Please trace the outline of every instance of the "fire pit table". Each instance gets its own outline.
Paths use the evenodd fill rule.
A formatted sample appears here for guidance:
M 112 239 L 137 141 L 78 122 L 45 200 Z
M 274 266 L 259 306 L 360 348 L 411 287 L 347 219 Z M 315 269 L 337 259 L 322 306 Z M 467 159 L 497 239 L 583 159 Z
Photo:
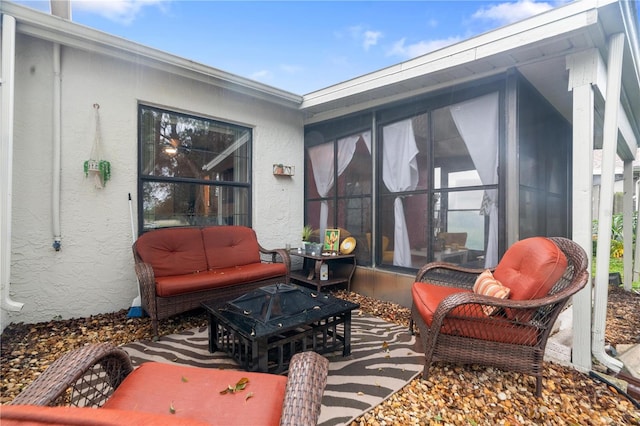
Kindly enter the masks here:
M 209 325 L 209 352 L 223 350 L 235 359 L 245 370 L 278 373 L 286 371 L 291 357 L 295 353 L 310 350 L 320 353 L 334 352 L 342 348 L 343 356 L 350 355 L 351 312 L 355 309 L 360 308 L 358 304 L 292 284 L 274 284 L 257 289 L 231 301 L 217 300 L 201 304 L 208 313 Z

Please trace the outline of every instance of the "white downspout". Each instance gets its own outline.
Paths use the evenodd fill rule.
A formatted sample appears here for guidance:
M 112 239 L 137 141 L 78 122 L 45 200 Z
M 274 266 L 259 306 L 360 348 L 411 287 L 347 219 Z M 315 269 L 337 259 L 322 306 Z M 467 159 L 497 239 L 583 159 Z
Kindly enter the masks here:
M 620 33 L 611 36 L 609 43 L 609 51 L 607 67 L 606 99 L 604 116 L 603 133 L 601 189 L 598 223 L 598 240 L 596 258 L 596 275 L 594 301 L 594 312 L 592 336 L 592 352 L 597 360 L 616 373 L 620 371 L 623 365 L 620 361 L 609 356 L 604 349 L 604 340 L 608 293 L 608 281 L 611 235 L 615 159 L 618 137 L 618 108 L 620 101 L 622 65 L 624 42 L 624 34 Z
M 0 282 L 2 294 L 1 307 L 9 311 L 20 311 L 25 304 L 11 300 L 10 291 L 11 249 L 12 199 L 13 134 L 15 58 L 15 40 L 16 22 L 14 17 L 2 14 L 2 58 L 1 113 L 0 126 L 1 139 L 0 160 L 0 258 Z
M 54 74 L 53 89 L 53 141 L 52 194 L 52 215 L 53 247 L 56 251 L 60 251 L 61 247 L 60 204 L 61 158 L 61 57 L 60 44 L 54 42 L 53 47 L 53 70 Z

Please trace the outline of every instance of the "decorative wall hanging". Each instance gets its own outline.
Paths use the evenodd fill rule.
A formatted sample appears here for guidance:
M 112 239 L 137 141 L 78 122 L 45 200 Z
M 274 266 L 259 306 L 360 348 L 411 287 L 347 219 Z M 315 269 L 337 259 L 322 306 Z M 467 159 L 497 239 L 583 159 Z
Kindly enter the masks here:
M 92 177 L 96 188 L 100 189 L 104 187 L 106 183 L 111 177 L 111 166 L 109 162 L 102 159 L 101 144 L 101 134 L 99 112 L 100 107 L 97 103 L 93 105 L 95 112 L 95 134 L 92 149 L 90 155 L 90 159 L 84 162 L 84 169 L 85 177 Z

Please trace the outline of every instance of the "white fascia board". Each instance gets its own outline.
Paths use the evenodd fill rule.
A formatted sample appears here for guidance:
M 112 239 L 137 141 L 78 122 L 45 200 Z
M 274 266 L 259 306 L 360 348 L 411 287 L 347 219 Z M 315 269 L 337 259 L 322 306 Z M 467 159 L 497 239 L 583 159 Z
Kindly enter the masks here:
M 285 91 L 171 54 L 93 29 L 76 23 L 3 0 L 2 12 L 15 17 L 17 22 L 17 32 L 70 47 L 114 57 L 123 60 L 130 61 L 221 87 L 297 110 L 302 102 L 302 96 Z
M 475 37 L 419 57 L 321 90 L 304 95 L 302 109 L 329 102 L 338 98 L 345 97 L 385 85 L 400 82 L 418 75 L 424 75 L 509 51 L 590 26 L 597 22 L 597 7 L 610 3 L 615 3 L 616 0 L 597 1 L 583 0 L 550 11 L 525 20 Z

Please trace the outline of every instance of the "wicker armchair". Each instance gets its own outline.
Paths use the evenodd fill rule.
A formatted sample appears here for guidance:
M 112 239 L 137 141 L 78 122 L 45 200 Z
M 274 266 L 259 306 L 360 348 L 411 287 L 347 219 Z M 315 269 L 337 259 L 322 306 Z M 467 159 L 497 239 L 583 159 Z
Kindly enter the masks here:
M 174 364 L 149 363 L 168 371 L 178 368 L 178 386 L 182 376 L 182 382 L 205 383 L 215 389 L 195 389 L 190 395 L 202 398 L 201 403 L 195 401 L 196 405 L 207 412 L 207 418 L 215 422 L 225 421 L 219 418 L 221 412 L 234 410 L 234 421 L 239 424 L 244 424 L 247 411 L 255 410 L 263 412 L 259 405 L 279 401 L 272 393 L 271 383 L 286 381 L 282 408 L 274 406 L 276 414 L 281 412 L 280 425 L 316 425 L 320 412 L 321 401 L 326 383 L 328 370 L 328 360 L 315 352 L 304 352 L 293 355 L 289 368 L 288 377 L 260 373 L 187 367 Z M 109 405 L 109 401 L 117 397 L 118 388 L 125 380 L 134 370 L 126 351 L 107 343 L 99 343 L 68 352 L 53 363 L 12 401 L 9 405 L 30 406 L 62 406 L 104 408 L 97 411 L 119 411 L 124 408 Z M 251 402 L 246 395 L 219 395 L 219 391 L 228 386 L 227 378 L 218 381 L 216 374 L 224 374 L 250 378 L 246 393 L 252 392 Z M 118 398 L 128 400 L 127 404 L 136 407 L 140 403 L 140 410 L 148 410 L 147 400 L 164 391 L 146 393 L 142 395 L 132 395 L 132 390 L 140 387 L 130 386 Z M 161 413 L 150 411 L 150 415 L 170 415 L 168 401 L 163 400 Z M 181 392 L 172 386 L 171 400 L 176 397 L 176 411 L 181 412 L 177 399 Z M 10 410 L 2 410 L 0 414 L 1 422 L 12 420 Z M 189 418 L 181 417 L 179 412 L 168 420 L 188 422 Z M 96 410 L 90 410 L 86 421 L 98 421 L 90 416 L 97 416 Z M 223 406 L 207 406 L 217 398 Z M 238 401 L 243 410 L 235 410 L 234 400 Z M 197 423 L 203 420 L 196 417 L 192 420 Z M 139 381 L 146 376 L 137 376 Z
M 412 291 L 413 302 L 410 332 L 414 333 L 414 322 L 417 326 L 425 352 L 425 363 L 423 378 L 427 378 L 431 364 L 440 361 L 461 364 L 481 364 L 532 375 L 536 377 L 536 395 L 541 396 L 543 360 L 546 343 L 554 323 L 571 296 L 584 287 L 588 280 L 587 257 L 583 249 L 571 240 L 558 237 L 548 239 L 537 237 L 537 242 L 552 242 L 566 256 L 566 267 L 559 279 L 553 278 L 549 284 L 550 290 L 544 294 L 530 300 L 501 299 L 478 294 L 472 290 L 478 275 L 484 271 L 464 268 L 449 264 L 438 262 L 427 264 L 418 271 Z M 432 299 L 432 311 L 425 310 L 424 297 Z M 530 261 L 525 255 L 521 262 L 526 265 Z M 502 259 L 501 263 L 508 259 L 510 248 Z M 530 241 L 522 240 L 519 247 L 525 246 Z

